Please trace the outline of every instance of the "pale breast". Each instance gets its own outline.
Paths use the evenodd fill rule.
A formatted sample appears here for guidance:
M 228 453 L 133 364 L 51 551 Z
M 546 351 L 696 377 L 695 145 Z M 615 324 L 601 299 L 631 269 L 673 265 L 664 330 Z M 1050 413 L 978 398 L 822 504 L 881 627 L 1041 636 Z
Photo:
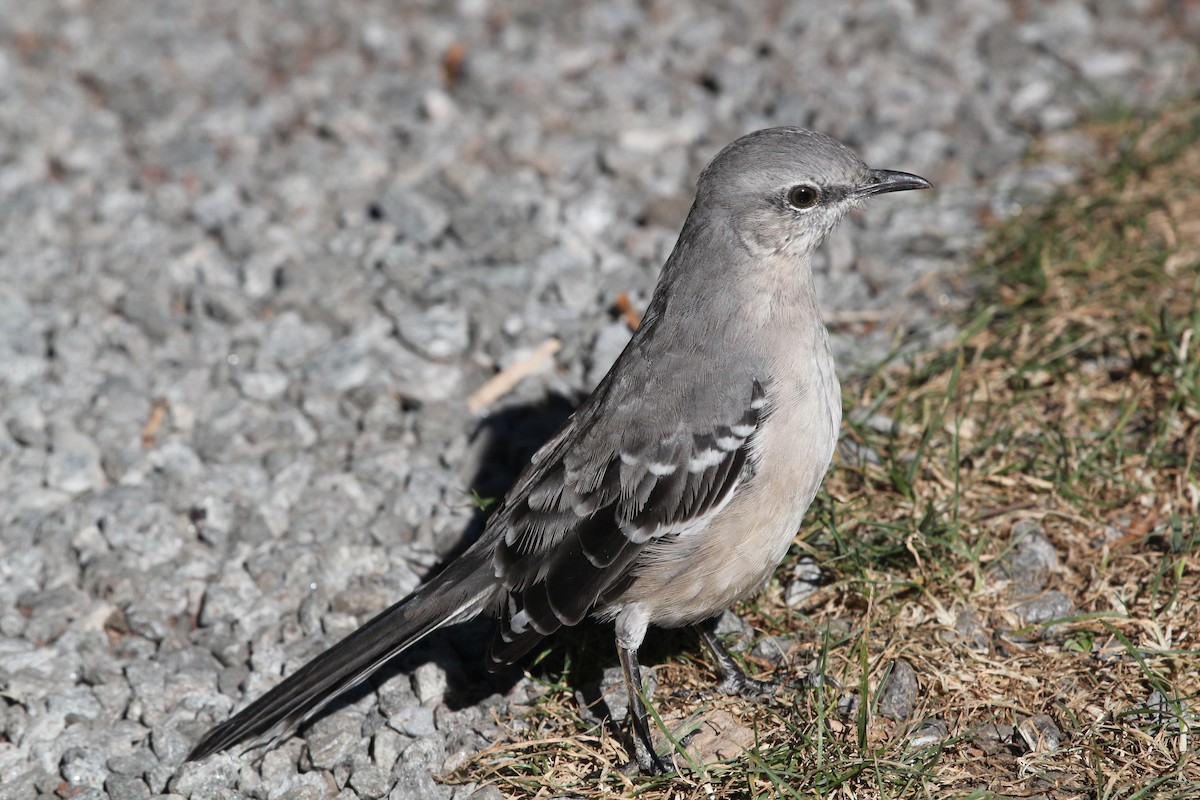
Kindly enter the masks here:
M 650 624 L 674 628 L 707 619 L 760 588 L 785 555 L 830 464 L 840 428 L 841 410 L 840 391 L 823 326 L 808 346 L 781 353 L 779 357 L 797 360 L 775 374 L 805 376 L 795 383 L 773 382 L 767 389 L 769 415 L 754 443 L 750 471 L 726 506 L 708 524 L 686 535 L 652 544 L 639 559 L 634 582 L 616 605 L 636 604 L 648 614 Z

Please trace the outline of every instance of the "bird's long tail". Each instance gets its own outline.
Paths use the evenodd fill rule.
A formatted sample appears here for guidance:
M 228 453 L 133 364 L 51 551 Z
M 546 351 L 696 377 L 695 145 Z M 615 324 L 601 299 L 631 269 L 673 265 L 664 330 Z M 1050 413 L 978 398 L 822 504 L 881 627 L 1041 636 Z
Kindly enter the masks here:
M 330 701 L 361 682 L 395 656 L 437 629 L 472 619 L 485 609 L 493 596 L 496 582 L 489 559 L 469 550 L 419 591 L 382 612 L 345 638 L 319 655 L 229 720 L 209 730 L 188 755 L 188 760 L 197 760 L 249 739 L 271 747 L 288 733 L 312 717 Z

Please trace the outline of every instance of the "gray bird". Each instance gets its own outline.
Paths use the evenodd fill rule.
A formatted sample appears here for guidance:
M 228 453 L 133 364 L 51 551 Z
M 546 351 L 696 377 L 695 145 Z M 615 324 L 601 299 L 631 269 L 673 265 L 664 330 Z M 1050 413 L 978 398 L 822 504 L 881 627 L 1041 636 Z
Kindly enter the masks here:
M 595 391 L 536 454 L 489 520 L 481 537 L 437 577 L 318 656 L 238 714 L 209 731 L 188 756 L 193 761 L 252 737 L 273 744 L 404 650 L 434 631 L 487 613 L 497 620 L 489 656 L 494 665 L 510 664 L 562 627 L 576 625 L 588 616 L 615 623 L 616 644 L 629 692 L 634 760 L 644 772 L 660 773 L 669 769 L 651 745 L 637 654 L 649 627 L 695 626 L 716 659 L 725 691 L 753 693 L 764 686 L 746 677 L 706 623 L 762 586 L 785 555 L 832 460 L 841 420 L 840 388 L 815 293 L 811 262 L 814 251 L 843 215 L 874 194 L 931 187 L 913 174 L 868 168 L 845 146 L 821 134 L 798 128 L 773 128 L 746 135 L 723 149 L 700 175 L 696 198 L 639 329 Z

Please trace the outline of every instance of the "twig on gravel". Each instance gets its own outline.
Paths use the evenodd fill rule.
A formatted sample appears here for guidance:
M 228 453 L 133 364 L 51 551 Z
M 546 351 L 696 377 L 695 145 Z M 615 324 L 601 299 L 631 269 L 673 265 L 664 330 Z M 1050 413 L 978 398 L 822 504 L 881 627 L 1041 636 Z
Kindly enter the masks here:
M 561 341 L 552 338 L 545 341 L 529 356 L 513 363 L 504 368 L 483 384 L 468 397 L 467 404 L 468 410 L 475 415 L 512 390 L 522 380 L 534 372 L 547 360 L 553 357 L 561 347 Z
M 153 446 L 157 432 L 166 416 L 168 408 L 167 400 L 161 396 L 154 400 L 147 420 L 141 431 L 141 441 L 144 448 Z

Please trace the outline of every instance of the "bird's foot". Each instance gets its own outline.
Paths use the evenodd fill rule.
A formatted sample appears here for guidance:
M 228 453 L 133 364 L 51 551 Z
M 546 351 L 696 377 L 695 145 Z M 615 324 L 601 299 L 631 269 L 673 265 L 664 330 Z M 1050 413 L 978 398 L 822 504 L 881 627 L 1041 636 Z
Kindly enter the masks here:
M 843 687 L 836 678 L 814 670 L 804 670 L 793 677 L 788 676 L 776 681 L 769 681 L 750 678 L 740 668 L 724 671 L 716 688 L 726 694 L 748 698 L 773 696 L 782 685 L 799 690 L 807 690 L 823 687 L 830 687 L 837 691 Z
M 672 773 L 674 769 L 672 765 L 653 751 L 647 751 L 644 747 L 634 746 L 634 759 L 620 766 L 619 770 L 624 774 L 629 775 L 639 774 L 654 777 Z
M 825 687 L 829 687 L 835 690 L 842 690 L 842 684 L 834 677 L 815 670 L 809 669 L 802 671 L 794 680 L 789 681 L 790 685 L 803 689 L 815 689 Z
M 748 677 L 741 669 L 724 673 L 716 688 L 728 695 L 734 695 L 749 698 L 773 695 L 780 688 L 780 682 L 760 680 Z

